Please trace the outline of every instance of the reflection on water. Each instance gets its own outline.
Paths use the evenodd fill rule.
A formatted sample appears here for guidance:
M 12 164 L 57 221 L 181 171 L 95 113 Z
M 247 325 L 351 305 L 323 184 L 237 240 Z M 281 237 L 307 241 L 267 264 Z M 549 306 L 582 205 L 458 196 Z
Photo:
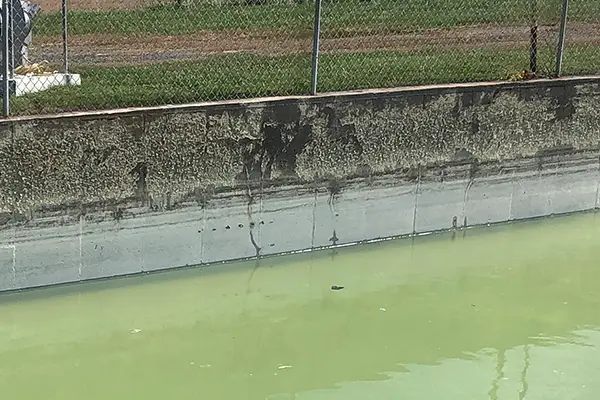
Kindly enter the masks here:
M 292 396 L 271 396 L 272 399 L 285 398 L 320 400 L 325 399 L 389 399 L 393 398 L 412 399 L 487 399 L 595 399 L 598 392 L 598 384 L 593 388 L 600 365 L 600 361 L 594 361 L 594 353 L 584 347 L 562 345 L 549 349 L 526 345 L 502 351 L 483 350 L 469 359 L 456 359 L 444 360 L 434 366 L 406 366 L 406 371 L 383 373 L 384 381 L 360 381 L 339 383 L 336 388 L 305 392 Z M 587 332 L 588 345 L 600 344 L 600 332 Z M 530 382 L 534 387 L 529 391 Z M 591 361 L 592 365 L 585 365 Z
M 290 257 L 82 285 L 0 296 L 0 386 L 5 399 L 110 399 L 133 398 L 158 399 L 363 399 L 600 399 L 600 358 L 595 350 L 600 343 L 600 245 L 600 225 L 593 214 L 567 218 L 431 237 Z M 332 285 L 344 286 L 344 290 L 331 290 Z

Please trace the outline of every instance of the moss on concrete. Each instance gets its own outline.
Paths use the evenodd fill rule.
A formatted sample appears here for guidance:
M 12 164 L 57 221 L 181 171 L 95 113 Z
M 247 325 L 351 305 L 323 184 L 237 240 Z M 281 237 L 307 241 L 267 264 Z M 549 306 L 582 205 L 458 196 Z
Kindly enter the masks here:
M 573 79 L 519 84 L 497 84 L 329 95 L 315 97 L 135 111 L 119 113 L 32 119 L 15 119 L 0 125 L 0 210 L 13 210 L 30 216 L 41 215 L 43 210 L 58 210 L 68 215 L 110 207 L 125 201 L 157 211 L 228 188 L 323 180 L 342 181 L 351 177 L 402 171 L 413 171 L 415 167 L 453 162 L 467 154 L 478 162 L 492 162 L 534 156 L 541 150 L 562 147 L 577 149 L 596 148 L 600 141 L 600 93 L 598 81 Z

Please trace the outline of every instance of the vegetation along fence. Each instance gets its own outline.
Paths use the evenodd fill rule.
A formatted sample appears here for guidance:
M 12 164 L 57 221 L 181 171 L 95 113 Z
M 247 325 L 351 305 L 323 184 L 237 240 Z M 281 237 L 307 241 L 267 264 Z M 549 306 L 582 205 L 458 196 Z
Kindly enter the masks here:
M 30 76 L 45 75 L 47 79 L 65 79 L 61 72 L 75 73 L 82 80 L 69 75 L 70 84 L 32 93 L 14 94 L 10 99 L 10 114 L 39 114 L 78 110 L 93 110 L 133 106 L 147 106 L 273 95 L 309 94 L 319 92 L 453 82 L 520 79 L 562 75 L 596 74 L 600 72 L 600 0 L 418 0 L 69 0 L 27 0 L 42 6 L 33 21 L 33 40 L 29 48 L 26 65 L 18 67 L 13 76 L 31 85 L 41 85 Z

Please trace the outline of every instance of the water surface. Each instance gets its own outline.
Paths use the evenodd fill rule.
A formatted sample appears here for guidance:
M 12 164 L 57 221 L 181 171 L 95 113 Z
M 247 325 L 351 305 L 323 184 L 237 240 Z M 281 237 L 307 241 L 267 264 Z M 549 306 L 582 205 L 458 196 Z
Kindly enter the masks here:
M 0 387 L 4 399 L 91 399 L 249 399 L 345 400 L 392 399 L 557 399 L 600 399 L 600 272 L 600 220 L 593 214 L 427 237 L 251 262 L 4 295 L 0 295 Z M 331 285 L 343 286 L 344 290 L 332 290 Z

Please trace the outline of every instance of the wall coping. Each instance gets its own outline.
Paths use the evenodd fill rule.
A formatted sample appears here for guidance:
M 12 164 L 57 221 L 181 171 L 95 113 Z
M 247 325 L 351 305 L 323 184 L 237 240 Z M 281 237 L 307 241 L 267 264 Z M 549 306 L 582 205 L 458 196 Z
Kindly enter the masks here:
M 0 123 L 13 122 L 26 122 L 40 120 L 49 120 L 71 118 L 93 118 L 129 116 L 143 114 L 149 112 L 188 112 L 210 107 L 227 106 L 249 106 L 294 101 L 309 101 L 340 100 L 356 98 L 374 97 L 382 95 L 407 94 L 415 95 L 458 90 L 465 91 L 487 89 L 510 89 L 528 87 L 551 87 L 566 84 L 564 83 L 576 84 L 595 83 L 600 84 L 600 75 L 591 75 L 587 76 L 577 76 L 548 79 L 539 79 L 513 82 L 503 81 L 495 81 L 439 84 L 356 90 L 333 92 L 325 92 L 314 95 L 279 96 L 223 100 L 171 105 L 121 108 L 102 110 L 68 112 L 53 114 L 17 116 L 6 118 L 0 118 Z

